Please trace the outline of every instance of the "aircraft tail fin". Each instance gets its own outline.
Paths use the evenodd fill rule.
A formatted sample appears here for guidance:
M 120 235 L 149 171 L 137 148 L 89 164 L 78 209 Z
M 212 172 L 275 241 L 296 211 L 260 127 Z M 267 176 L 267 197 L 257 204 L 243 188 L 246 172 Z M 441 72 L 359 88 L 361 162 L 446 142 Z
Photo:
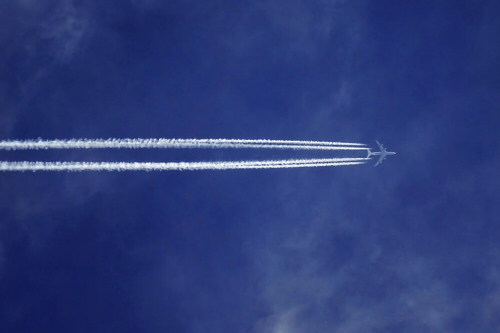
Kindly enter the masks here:
M 368 158 L 373 154 L 370 149 L 371 148 L 367 148 L 367 158 Z

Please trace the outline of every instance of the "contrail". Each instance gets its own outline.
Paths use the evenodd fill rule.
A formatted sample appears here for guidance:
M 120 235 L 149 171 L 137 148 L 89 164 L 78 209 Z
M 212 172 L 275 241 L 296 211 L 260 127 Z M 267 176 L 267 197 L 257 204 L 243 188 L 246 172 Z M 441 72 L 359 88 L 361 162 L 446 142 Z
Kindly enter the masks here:
M 241 169 L 264 169 L 287 168 L 312 167 L 340 166 L 364 164 L 369 159 L 365 158 L 333 158 L 331 159 L 313 159 L 291 160 L 251 161 L 246 161 L 226 162 L 222 161 L 216 162 L 169 162 L 165 163 L 159 162 L 0 162 L 0 171 L 71 171 L 75 172 L 82 171 L 157 171 L 180 170 L 218 170 Z
M 285 149 L 308 150 L 366 150 L 362 144 L 356 143 L 326 142 L 320 141 L 266 140 L 248 140 L 226 139 L 93 139 L 73 139 L 69 140 L 26 140 L 0 141 L 0 150 L 27 150 L 50 149 L 97 149 L 112 148 L 116 149 L 121 148 L 224 148 L 244 148 L 267 149 Z
M 365 144 L 357 143 L 334 142 L 322 141 L 309 141 L 287 140 L 280 140 L 258 139 L 251 140 L 245 139 L 186 139 L 189 140 L 195 140 L 200 142 L 213 143 L 232 143 L 255 144 L 281 144 L 290 145 L 288 144 L 297 145 L 312 145 L 341 146 L 365 146 Z

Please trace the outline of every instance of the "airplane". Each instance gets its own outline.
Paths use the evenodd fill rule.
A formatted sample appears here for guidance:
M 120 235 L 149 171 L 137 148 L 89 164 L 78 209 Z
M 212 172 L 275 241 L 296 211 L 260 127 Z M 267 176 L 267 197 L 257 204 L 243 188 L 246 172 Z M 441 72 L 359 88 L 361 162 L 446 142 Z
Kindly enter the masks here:
M 387 150 L 382 146 L 384 145 L 380 144 L 377 140 L 375 140 L 380 150 L 380 152 L 371 152 L 371 148 L 367 148 L 367 158 L 368 158 L 372 155 L 376 156 L 380 156 L 380 157 L 377 162 L 374 166 L 376 167 L 379 164 L 385 159 L 387 155 L 394 155 L 397 153 L 393 152 L 387 152 Z

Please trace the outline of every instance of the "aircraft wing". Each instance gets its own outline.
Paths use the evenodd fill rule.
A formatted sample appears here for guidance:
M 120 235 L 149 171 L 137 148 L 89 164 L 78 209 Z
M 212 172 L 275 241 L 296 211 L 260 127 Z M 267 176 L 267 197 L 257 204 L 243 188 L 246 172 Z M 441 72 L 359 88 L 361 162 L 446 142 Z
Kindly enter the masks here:
M 381 152 L 385 149 L 384 148 L 382 144 L 381 144 L 376 140 L 375 140 Z
M 381 155 L 377 162 L 374 166 L 375 168 L 378 164 L 382 163 L 383 159 L 384 161 L 385 156 L 383 155 Z

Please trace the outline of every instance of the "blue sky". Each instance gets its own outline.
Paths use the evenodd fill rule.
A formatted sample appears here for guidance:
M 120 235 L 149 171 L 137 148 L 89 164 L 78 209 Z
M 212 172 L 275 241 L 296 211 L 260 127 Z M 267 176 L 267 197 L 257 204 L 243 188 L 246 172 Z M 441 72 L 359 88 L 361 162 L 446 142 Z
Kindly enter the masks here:
M 0 173 L 0 332 L 153 332 L 158 331 L 179 332 L 490 332 L 500 330 L 500 241 L 498 197 L 500 163 L 497 130 L 500 125 L 498 14 L 500 5 L 497 1 L 350 1 L 321 0 L 267 1 L 134 0 L 92 1 L 50 0 L 5 0 L 0 5 L 0 139 L 127 138 L 215 138 L 308 140 L 362 142 L 374 146 L 375 138 L 397 153 L 380 165 L 301 169 L 176 172 L 72 173 Z M 91 161 L 177 161 L 328 157 L 331 153 L 272 151 L 186 150 L 102 151 L 0 151 L 0 160 Z

